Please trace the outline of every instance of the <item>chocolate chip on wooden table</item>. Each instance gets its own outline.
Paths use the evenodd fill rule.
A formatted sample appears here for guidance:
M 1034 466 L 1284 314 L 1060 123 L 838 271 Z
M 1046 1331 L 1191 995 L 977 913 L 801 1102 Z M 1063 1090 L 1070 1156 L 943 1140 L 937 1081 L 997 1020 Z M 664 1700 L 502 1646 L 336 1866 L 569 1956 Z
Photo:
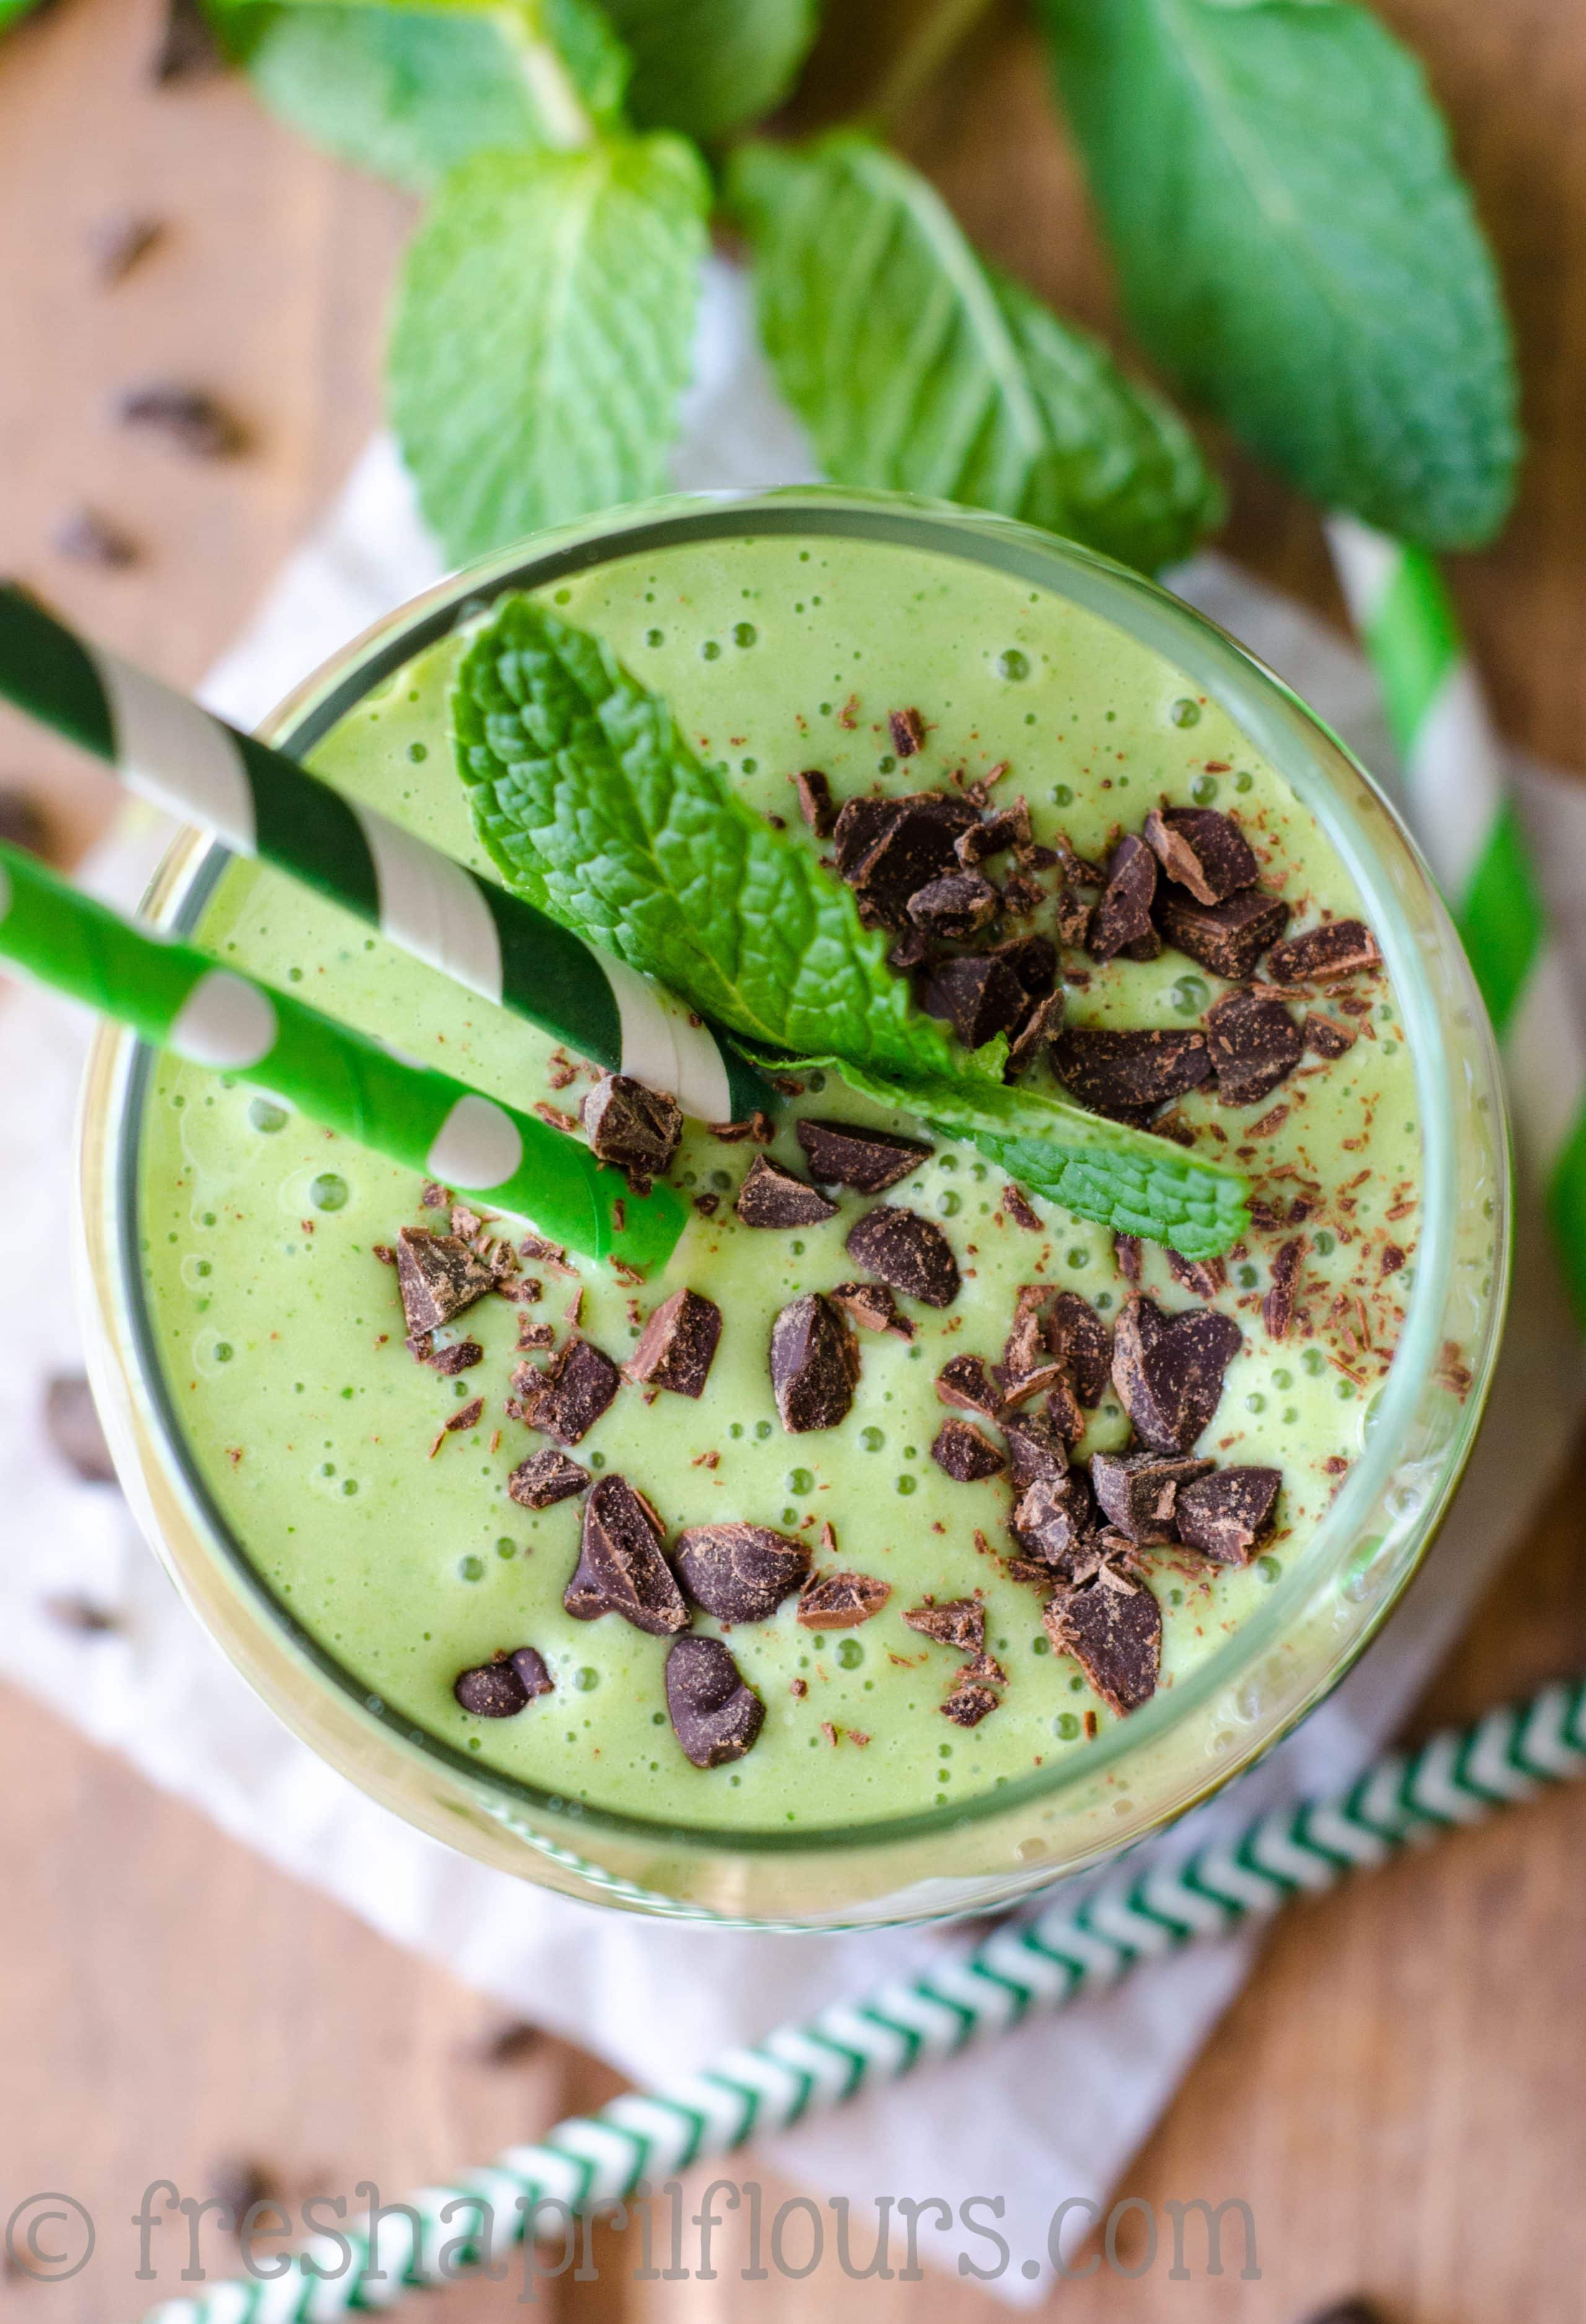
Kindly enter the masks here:
M 1098 1504 L 1112 1525 L 1136 1545 L 1156 1545 L 1175 1539 L 1176 1499 L 1180 1489 L 1194 1480 L 1203 1476 L 1213 1464 L 1185 1456 L 1139 1451 L 1122 1454 L 1095 1453 L 1090 1464 L 1091 1483 Z
M 460 1236 L 404 1227 L 398 1233 L 396 1253 L 399 1288 L 410 1333 L 423 1333 L 436 1330 L 497 1286 L 495 1272 Z
M 927 975 L 919 992 L 919 1005 L 929 1014 L 950 1024 L 965 1048 L 977 1048 L 1000 1033 L 1011 1033 L 1028 1010 L 1030 997 L 1011 965 L 995 955 L 961 955 L 939 963 Z
M 666 1656 L 665 1686 L 669 1715 L 680 1748 L 694 1766 L 706 1770 L 740 1760 L 754 1745 L 764 1721 L 764 1706 L 759 1696 L 746 1684 L 728 1647 L 719 1639 L 703 1635 L 678 1638 Z
M 578 1443 L 610 1406 L 618 1392 L 622 1378 L 614 1362 L 592 1342 L 576 1336 L 569 1341 L 543 1372 L 530 1363 L 518 1367 L 512 1376 L 517 1407 L 515 1416 L 530 1426 L 568 1446 Z
M 725 1624 L 767 1620 L 785 1599 L 801 1588 L 808 1575 L 812 1555 L 807 1545 L 791 1536 L 739 1520 L 685 1529 L 675 1544 L 675 1563 L 687 1594 L 708 1614 Z
M 936 1642 L 972 1655 L 980 1655 L 985 1646 L 985 1611 L 982 1599 L 978 1595 L 940 1602 L 927 1596 L 921 1604 L 905 1610 L 902 1618 L 908 1627 Z
M 742 1182 L 734 1206 L 740 1222 L 752 1229 L 788 1231 L 819 1224 L 835 1215 L 837 1205 L 796 1173 L 764 1155 L 757 1155 Z
M 794 1131 L 814 1177 L 825 1184 L 840 1184 L 871 1194 L 883 1192 L 931 1157 L 935 1149 L 929 1143 L 894 1133 L 867 1130 L 839 1120 L 807 1118 L 797 1121 Z
M 591 1482 L 590 1472 L 570 1460 L 564 1452 L 554 1446 L 546 1446 L 524 1461 L 509 1476 L 507 1489 L 510 1497 L 517 1505 L 540 1510 L 563 1499 L 582 1494 Z
M 1259 872 L 1256 857 L 1234 820 L 1213 808 L 1180 807 L 1152 810 L 1147 818 L 1143 835 L 1167 876 L 1203 906 L 1215 905 L 1255 883 Z
M 801 816 L 816 838 L 825 839 L 832 835 L 836 825 L 838 812 L 827 776 L 819 769 L 807 769 L 798 772 L 795 779 Z
M 648 1500 L 618 1474 L 609 1473 L 595 1480 L 585 1503 L 578 1560 L 564 1592 L 564 1609 L 576 1619 L 592 1620 L 614 1611 L 636 1628 L 652 1635 L 671 1635 L 687 1628 L 690 1616 L 678 1583 L 663 1553 L 661 1526 Z
M 800 1626 L 816 1632 L 862 1627 L 881 1610 L 890 1596 L 890 1585 L 878 1578 L 845 1569 L 812 1575 L 802 1589 L 796 1618 Z
M 1000 903 L 1000 891 L 978 871 L 958 871 L 934 879 L 911 894 L 906 908 L 910 920 L 934 939 L 966 942 L 997 918 Z
M 1213 1071 L 1205 1033 L 1197 1030 L 1176 1031 L 1155 1028 L 1133 1030 L 1069 1030 L 1054 1044 L 1053 1061 L 1057 1075 L 1076 1101 L 1094 1111 L 1109 1116 L 1157 1107 L 1203 1084 Z
M 538 1696 L 554 1691 L 554 1683 L 539 1653 L 530 1646 L 497 1655 L 492 1662 L 461 1672 L 454 1683 L 454 1694 L 461 1708 L 473 1716 L 499 1720 L 518 1715 Z
M 623 1171 L 636 1192 L 647 1192 L 655 1177 L 665 1176 L 675 1159 L 683 1130 L 683 1115 L 675 1100 L 624 1074 L 603 1074 L 584 1100 L 582 1120 L 590 1148 L 597 1158 Z
M 1042 1617 L 1054 1649 L 1076 1660 L 1093 1689 L 1118 1716 L 1126 1715 L 1149 1700 L 1156 1691 L 1160 1669 L 1163 1618 L 1157 1600 L 1143 1582 L 1127 1577 L 1114 1563 L 1102 1563 L 1090 1578 L 1058 1591 Z
M 1086 943 L 1092 957 L 1103 963 L 1123 954 L 1136 960 L 1153 959 L 1161 949 L 1161 939 L 1150 917 L 1157 882 L 1157 860 L 1143 841 L 1130 834 L 1120 840 L 1108 863 L 1106 886 L 1091 916 Z
M 1064 1364 L 1080 1406 L 1093 1409 L 1102 1400 L 1110 1386 L 1112 1336 L 1098 1312 L 1081 1295 L 1071 1289 L 1061 1289 L 1056 1295 L 1047 1325 L 1047 1343 Z
M 623 1370 L 632 1380 L 697 1399 L 705 1386 L 724 1327 L 722 1312 L 713 1300 L 685 1287 L 658 1305 L 647 1320 L 638 1343 Z
M 97 1406 L 85 1373 L 70 1373 L 51 1376 L 44 1387 L 44 1425 L 51 1445 L 79 1480 L 88 1482 L 115 1484 L 117 1477 Z
M 770 1345 L 770 1370 L 779 1413 L 788 1433 L 805 1433 L 840 1425 L 853 1406 L 858 1355 L 853 1338 L 835 1309 L 819 1294 L 805 1294 L 782 1308 L 774 1321 Z
M 1119 1397 L 1144 1443 L 1155 1451 L 1188 1452 L 1216 1413 L 1227 1368 L 1242 1345 L 1243 1333 L 1232 1318 L 1213 1308 L 1201 1308 L 1169 1316 L 1147 1296 L 1131 1296 L 1120 1316 L 1114 1335 L 1112 1378 Z
M 975 1411 L 991 1417 L 998 1412 L 1002 1401 L 1002 1392 L 982 1357 L 965 1352 L 952 1356 L 937 1375 L 936 1385 L 937 1396 L 944 1404 L 959 1410 Z
M 1273 1524 L 1282 1479 L 1280 1471 L 1257 1465 L 1217 1470 L 1179 1488 L 1176 1520 L 1179 1542 L 1216 1563 L 1235 1567 L 1248 1564 Z
M 905 758 L 917 754 L 925 746 L 926 738 L 924 722 L 917 707 L 890 711 L 888 722 L 893 750 L 899 757 Z
M 1305 1052 L 1301 1033 L 1281 1001 L 1238 990 L 1225 994 L 1208 1013 L 1205 1019 L 1210 1057 L 1221 1102 L 1233 1106 L 1251 1105 L 1268 1096 L 1292 1072 Z
M 944 1423 L 930 1447 L 931 1457 L 948 1477 L 956 1481 L 977 1481 L 1000 1473 L 1008 1465 L 1005 1453 L 970 1422 L 953 1418 Z
M 916 1325 L 900 1313 L 890 1287 L 883 1284 L 854 1281 L 837 1285 L 826 1295 L 832 1305 L 849 1319 L 871 1331 L 885 1333 L 910 1342 L 915 1336 Z
M 880 1205 L 865 1213 L 849 1231 L 844 1246 L 851 1259 L 896 1290 L 934 1307 L 945 1307 L 957 1297 L 961 1286 L 960 1271 L 949 1241 L 934 1222 L 901 1206 Z
M 1381 957 L 1369 930 L 1358 918 L 1329 922 L 1288 939 L 1272 949 L 1268 964 L 1268 975 L 1277 984 L 1331 983 L 1381 966 Z
M 169 446 L 188 457 L 216 460 L 235 456 L 245 449 L 248 437 L 241 423 L 207 392 L 175 383 L 155 382 L 125 391 L 116 401 L 115 417 L 121 424 L 161 437 Z

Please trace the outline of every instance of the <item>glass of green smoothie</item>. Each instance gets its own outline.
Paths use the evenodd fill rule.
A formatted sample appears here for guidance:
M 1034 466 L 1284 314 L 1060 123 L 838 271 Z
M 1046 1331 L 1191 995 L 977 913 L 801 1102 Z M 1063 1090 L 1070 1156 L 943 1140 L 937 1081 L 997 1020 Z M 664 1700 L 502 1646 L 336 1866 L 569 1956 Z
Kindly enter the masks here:
M 641 1284 L 497 1222 L 259 1094 L 106 1030 L 93 1054 L 81 1135 L 81 1209 L 97 1390 L 139 1517 L 201 1621 L 286 1723 L 354 1781 L 427 1832 L 525 1878 L 630 1909 L 754 1925 L 837 1928 L 987 1910 L 1134 1844 L 1248 1766 L 1336 1683 L 1386 1615 L 1429 1545 L 1476 1432 L 1498 1338 L 1508 1270 L 1507 1136 L 1491 1038 L 1454 932 L 1394 810 L 1304 704 L 1230 639 L 1156 586 L 1043 532 L 904 498 L 806 491 L 654 503 L 539 538 L 444 583 L 337 654 L 264 730 L 344 790 L 489 873 L 452 742 L 484 635 L 518 595 L 596 635 L 673 710 L 692 749 L 848 888 L 922 1009 L 970 1047 L 1003 1032 L 1032 1079 L 1246 1175 L 1249 1230 L 1210 1261 L 1088 1223 L 1013 1181 L 973 1142 L 856 1095 L 834 1070 L 792 1073 L 774 1119 L 683 1128 L 662 1167 L 692 1212 L 668 1266 Z M 171 849 L 147 902 L 156 920 L 368 1031 L 593 1139 L 623 1103 L 592 1067 L 272 871 L 191 835 Z M 490 1288 L 425 1305 L 444 1251 L 484 1253 Z

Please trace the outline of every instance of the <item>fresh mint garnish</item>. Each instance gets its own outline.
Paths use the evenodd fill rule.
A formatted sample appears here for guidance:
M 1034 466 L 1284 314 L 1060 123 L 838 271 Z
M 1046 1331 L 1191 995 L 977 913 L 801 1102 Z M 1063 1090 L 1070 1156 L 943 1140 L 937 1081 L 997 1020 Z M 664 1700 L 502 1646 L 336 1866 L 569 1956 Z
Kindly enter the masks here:
M 1127 381 L 1102 348 L 982 260 L 926 179 L 871 139 L 843 133 L 800 150 L 753 143 L 736 155 L 728 196 L 752 236 L 761 333 L 784 392 L 808 427 L 826 475 L 840 484 L 900 488 L 997 511 L 1065 534 L 1148 572 L 1185 556 L 1221 512 L 1221 496 L 1187 430 L 1161 399 Z
M 743 1036 L 750 1049 L 832 1064 L 862 1092 L 972 1139 L 1010 1176 L 1084 1216 L 1205 1258 L 1227 1248 L 1248 1222 L 1241 1179 L 1191 1162 L 1171 1144 L 1090 1114 L 1063 1100 L 1003 1085 L 1004 1042 L 968 1054 L 914 1003 L 908 982 L 886 964 L 889 936 L 861 923 L 852 892 L 822 868 L 803 839 L 767 825 L 687 742 L 664 700 L 643 687 L 601 641 L 522 595 L 502 600 L 463 658 L 452 702 L 457 761 L 482 841 L 513 890 Z
M 1494 269 L 1418 64 L 1365 9 L 1325 0 L 1042 0 L 1061 90 L 1116 257 L 1132 323 L 1154 358 L 1315 500 L 1434 548 L 1471 545 L 1495 532 L 1510 502 L 1519 444 L 1511 348 Z
M 390 409 L 428 520 L 458 561 L 536 529 L 662 489 L 690 361 L 709 196 L 707 177 L 693 148 L 672 135 L 604 137 L 572 151 L 480 154 L 447 178 L 407 255 L 390 356 Z
M 634 119 L 641 126 L 670 127 L 708 143 L 770 111 L 787 94 L 815 34 L 818 13 L 816 0 L 606 0 L 606 12 L 633 56 L 630 104 Z

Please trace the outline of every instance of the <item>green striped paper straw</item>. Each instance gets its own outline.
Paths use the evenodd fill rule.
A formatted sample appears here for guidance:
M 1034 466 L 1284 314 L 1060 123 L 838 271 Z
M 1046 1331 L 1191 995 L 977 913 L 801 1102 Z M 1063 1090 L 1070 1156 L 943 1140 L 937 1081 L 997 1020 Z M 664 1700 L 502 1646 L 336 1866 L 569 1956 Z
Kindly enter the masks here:
M 1236 1839 L 1202 1848 L 1176 1867 L 1148 1868 L 1095 1887 L 1077 1904 L 1058 1903 L 913 1978 L 888 1983 L 718 2057 L 661 2089 L 622 2096 L 593 2116 L 570 2119 L 447 2185 L 426 2187 L 383 2210 L 373 2237 L 349 2227 L 350 2265 L 334 2237 L 310 2241 L 274 2281 L 219 2282 L 151 2312 L 164 2324 L 332 2324 L 348 2310 L 390 2309 L 406 2293 L 491 2264 L 527 2236 L 559 2235 L 567 2217 L 642 2199 L 671 2175 L 853 2100 L 1113 1983 L 1141 1963 L 1268 1917 L 1296 1897 L 1317 1894 L 1413 1845 L 1531 1796 L 1545 1784 L 1586 1774 L 1586 1681 L 1574 1681 L 1435 1737 L 1413 1754 L 1382 1758 L 1338 1797 L 1303 1802 L 1255 1818 Z
M 420 1065 L 401 1060 L 377 1043 L 282 993 L 222 967 L 194 949 L 151 936 L 78 892 L 17 849 L 0 844 L 0 957 L 132 1028 L 145 1041 L 266 1089 L 323 1124 L 397 1161 L 530 1221 L 539 1231 L 584 1255 L 645 1268 L 666 1260 L 689 1215 L 679 1196 L 663 1182 L 641 1198 L 575 1139 Z
M 1408 816 L 1449 903 L 1502 1048 L 1517 1143 L 1541 1184 L 1574 1309 L 1586 1328 L 1586 1048 L 1561 954 L 1549 929 L 1493 725 L 1463 641 L 1452 600 L 1436 565 L 1427 555 L 1341 515 L 1327 524 L 1332 554 L 1353 618 L 1378 677 L 1389 724 L 1403 754 Z
M 24 592 L 0 586 L 0 695 L 109 764 L 126 787 L 176 817 L 209 832 L 239 854 L 259 856 L 378 927 L 390 941 L 474 991 L 524 1018 L 599 1065 L 674 1096 L 686 1112 L 712 1125 L 742 1120 L 780 1102 L 764 1077 L 672 995 L 502 888 L 415 838 L 376 811 L 347 799 L 282 753 L 240 732 L 110 651 L 79 638 Z

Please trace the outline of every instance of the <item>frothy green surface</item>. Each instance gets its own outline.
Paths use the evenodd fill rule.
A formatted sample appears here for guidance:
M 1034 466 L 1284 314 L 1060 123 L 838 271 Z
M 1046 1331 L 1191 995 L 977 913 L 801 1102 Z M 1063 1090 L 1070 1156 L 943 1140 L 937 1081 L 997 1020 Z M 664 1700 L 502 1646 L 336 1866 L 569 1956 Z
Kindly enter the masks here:
M 862 1628 L 822 1637 L 798 1627 L 790 1601 L 768 1623 L 733 1629 L 732 1650 L 768 1708 L 760 1742 L 737 1766 L 701 1774 L 684 1759 L 665 1717 L 665 1645 L 612 1616 L 583 1625 L 562 1610 L 581 1504 L 530 1514 L 507 1499 L 508 1472 L 543 1441 L 502 1415 L 520 1311 L 557 1323 L 577 1286 L 548 1275 L 539 1307 L 479 1302 L 444 1336 L 481 1340 L 485 1361 L 449 1382 L 408 1356 L 393 1273 L 371 1250 L 427 1214 L 410 1174 L 169 1056 L 154 1072 L 143 1141 L 142 1229 L 150 1309 L 172 1398 L 209 1491 L 265 1580 L 364 1690 L 483 1761 L 567 1796 L 690 1823 L 811 1829 L 956 1802 L 1068 1754 L 1107 1711 L 1041 1632 L 1039 1597 L 1005 1575 L 1007 1482 L 953 1483 L 927 1456 L 944 1417 L 934 1379 L 952 1353 L 1000 1354 L 1019 1284 L 1045 1280 L 1078 1288 L 1111 1317 L 1125 1296 L 1107 1233 L 1043 1204 L 1039 1236 L 1008 1222 L 999 1176 L 970 1148 L 947 1146 L 885 1197 L 935 1217 L 954 1244 L 965 1286 L 945 1313 L 903 1302 L 918 1328 L 912 1345 L 864 1332 L 855 1407 L 843 1428 L 789 1437 L 778 1421 L 765 1359 L 772 1316 L 788 1298 L 853 1277 L 842 1239 L 870 1202 L 843 1191 L 837 1219 L 794 1236 L 741 1228 L 731 1200 L 755 1149 L 689 1132 L 674 1177 L 721 1204 L 692 1222 L 666 1273 L 638 1292 L 586 1267 L 580 1328 L 621 1362 L 651 1305 L 684 1283 L 713 1297 L 728 1320 L 702 1399 L 623 1391 L 573 1457 L 640 1485 L 670 1528 L 733 1517 L 837 1539 L 835 1559 L 891 1583 L 888 1608 Z M 1162 798 L 1232 809 L 1301 925 L 1360 905 L 1331 843 L 1230 722 L 1162 659 L 1063 600 L 968 564 L 889 545 L 779 540 L 695 545 L 613 564 L 546 595 L 610 641 L 761 808 L 798 819 L 789 774 L 819 764 L 838 793 L 920 788 L 1010 762 L 997 796 L 1027 795 L 1038 839 L 1064 831 L 1088 855 Z M 1259 1312 L 1280 1233 L 1254 1233 L 1219 1296 L 1246 1333 L 1203 1452 L 1284 1470 L 1279 1532 L 1252 1569 L 1213 1574 L 1184 1553 L 1155 1553 L 1151 1577 L 1165 1614 L 1164 1686 L 1206 1656 L 1261 1597 L 1328 1505 L 1386 1369 L 1414 1268 L 1418 1133 L 1413 1076 L 1391 993 L 1379 982 L 1350 1055 L 1296 1073 L 1268 1104 L 1234 1111 L 1198 1091 L 1179 1110 L 1270 1199 L 1319 1183 L 1305 1296 L 1313 1335 L 1271 1343 Z M 574 1106 L 542 1035 L 466 994 L 264 868 L 238 863 L 225 875 L 198 931 L 206 947 L 514 1102 Z M 483 869 L 447 741 L 447 694 L 458 641 L 423 655 L 341 723 L 312 760 L 340 788 Z M 1152 964 L 1112 964 L 1068 996 L 1070 1024 L 1193 1025 L 1222 988 L 1171 949 Z M 963 1658 L 906 1628 L 905 1608 L 982 1590 L 989 1646 L 1010 1674 L 1002 1707 L 967 1733 L 939 1712 Z M 557 1690 L 512 1721 L 479 1722 L 452 1699 L 458 1670 L 527 1642 L 546 1656 Z M 931 725 L 927 751 L 901 765 L 890 754 L 886 712 L 915 704 Z M 803 1110 L 910 1127 L 832 1084 L 802 1100 Z M 429 1452 L 447 1415 L 482 1393 L 482 1424 Z M 1173 1309 L 1194 1304 L 1149 1249 L 1145 1286 Z M 1081 1453 L 1122 1443 L 1128 1428 L 1109 1400 Z M 789 1126 L 771 1151 L 803 1170 Z M 1388 1241 L 1407 1264 L 1383 1274 Z

